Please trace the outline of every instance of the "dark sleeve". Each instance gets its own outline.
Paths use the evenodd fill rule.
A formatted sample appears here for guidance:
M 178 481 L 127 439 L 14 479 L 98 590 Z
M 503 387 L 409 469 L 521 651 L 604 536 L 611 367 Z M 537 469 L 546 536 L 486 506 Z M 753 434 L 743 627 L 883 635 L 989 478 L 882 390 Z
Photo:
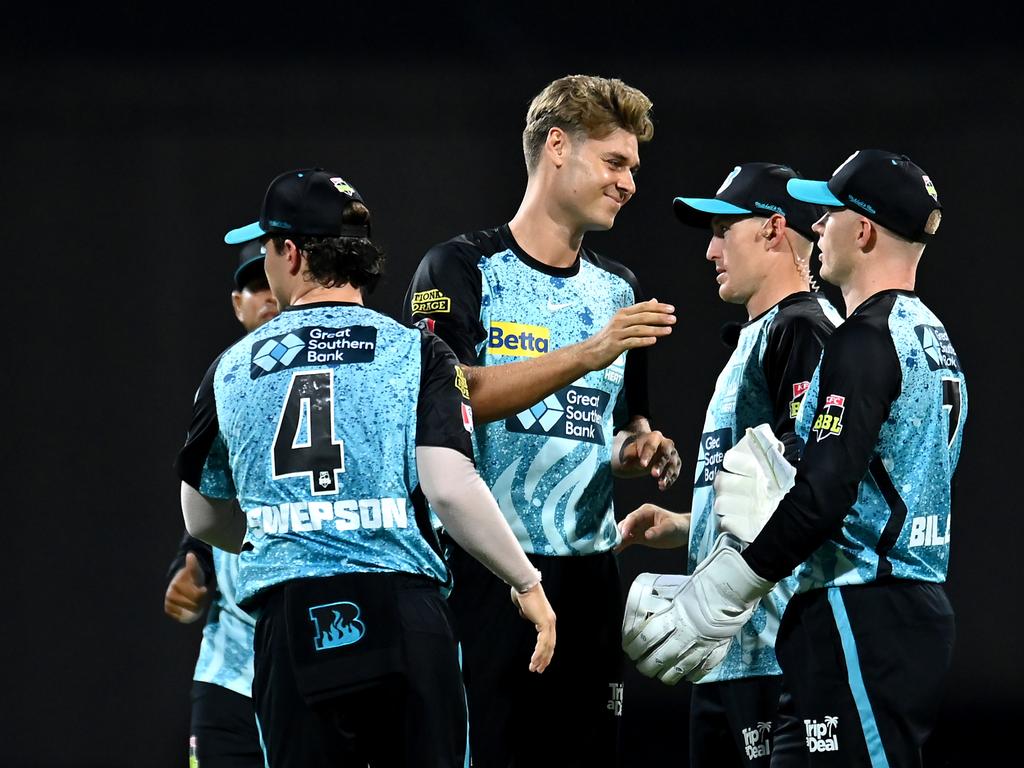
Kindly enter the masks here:
M 648 348 L 640 348 L 627 351 L 626 355 L 623 386 L 624 410 L 616 420 L 615 427 L 619 429 L 624 427 L 636 417 L 643 417 L 652 420 L 649 398 L 648 375 Z M 618 273 L 629 283 L 633 290 L 635 304 L 646 300 L 636 278 L 631 271 L 620 265 L 622 271 Z
M 863 322 L 848 322 L 837 330 L 825 347 L 819 379 L 820 386 L 814 421 L 793 487 L 756 539 L 742 554 L 755 573 L 772 581 L 778 581 L 787 576 L 829 538 L 839 534 L 843 521 L 856 499 L 859 484 L 868 471 L 881 428 L 902 386 L 901 369 L 891 337 L 886 329 Z
M 481 298 L 482 294 L 481 274 L 476 264 L 480 256 L 470 243 L 457 240 L 435 246 L 429 250 L 420 263 L 411 281 L 403 307 L 403 321 L 410 325 L 417 324 L 443 339 L 462 363 L 473 366 L 477 363 L 476 346 L 486 339 L 486 331 L 480 321 Z
M 179 544 L 177 552 L 168 569 L 166 579 L 168 583 L 181 568 L 185 566 L 186 555 L 191 552 L 197 557 L 207 584 L 212 584 L 215 579 L 215 572 L 212 549 L 210 545 L 191 536 L 185 531 Z
M 763 368 L 772 405 L 772 432 L 781 438 L 784 434 L 794 432 L 797 411 L 805 395 L 814 371 L 821 360 L 822 349 L 832 329 L 830 324 L 817 323 L 808 317 L 800 315 L 791 317 L 781 317 L 769 327 L 767 345 L 763 360 Z
M 175 470 L 181 480 L 207 497 L 231 499 L 235 497 L 235 490 L 228 463 L 227 450 L 220 433 L 214 390 L 214 377 L 221 358 L 217 358 L 208 370 L 196 394 L 191 422 L 185 444 L 180 450 L 175 463 Z
M 468 385 L 465 375 L 452 351 L 438 336 L 426 331 L 422 331 L 421 354 L 421 376 L 417 414 L 416 447 L 434 446 L 455 449 L 473 460 L 473 451 L 471 437 L 473 426 Z

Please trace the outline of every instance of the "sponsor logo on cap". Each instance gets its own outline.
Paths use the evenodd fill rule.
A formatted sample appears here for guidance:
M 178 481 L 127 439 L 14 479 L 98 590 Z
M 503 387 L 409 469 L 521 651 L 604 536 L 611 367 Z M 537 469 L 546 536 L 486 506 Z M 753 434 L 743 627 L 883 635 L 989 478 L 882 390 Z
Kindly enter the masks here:
M 873 214 L 877 213 L 876 212 L 875 208 L 866 202 L 861 200 L 853 195 L 847 195 L 848 201 L 856 205 L 869 213 Z
M 438 289 L 414 292 L 411 302 L 411 309 L 413 314 L 450 313 L 451 300 Z
M 545 327 L 498 321 L 493 321 L 490 327 L 488 342 L 488 349 L 491 354 L 527 357 L 536 357 L 548 353 L 550 345 L 550 330 Z
M 921 175 L 924 182 L 925 189 L 931 198 L 937 202 L 938 202 L 938 194 L 936 189 L 933 183 L 927 175 Z
M 784 210 L 780 206 L 773 204 L 756 201 L 753 203 L 753 207 L 766 210 L 769 210 L 784 216 L 786 215 Z
M 347 195 L 351 195 L 355 194 L 355 190 L 350 184 L 340 177 L 330 177 L 331 182 L 339 192 Z

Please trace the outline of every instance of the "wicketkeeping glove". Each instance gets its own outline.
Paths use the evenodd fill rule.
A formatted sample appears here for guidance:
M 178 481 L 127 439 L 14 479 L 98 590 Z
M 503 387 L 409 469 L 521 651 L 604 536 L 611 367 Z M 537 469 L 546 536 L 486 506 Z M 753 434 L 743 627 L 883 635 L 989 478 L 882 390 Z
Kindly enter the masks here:
M 760 577 L 749 568 L 740 554 L 741 542 L 724 533 L 718 539 L 711 555 L 700 563 L 691 577 L 675 577 L 682 580 L 669 605 L 638 623 L 628 609 L 623 628 L 623 648 L 644 676 L 655 677 L 672 686 L 685 677 L 692 681 L 699 680 L 724 659 L 730 642 L 748 620 L 759 599 L 770 591 L 775 584 Z M 664 581 L 664 595 L 657 588 L 658 574 L 645 574 L 638 578 L 652 577 L 640 584 L 632 614 L 638 618 L 638 610 L 646 600 L 646 608 L 660 609 L 673 585 Z M 631 597 L 637 587 L 636 582 L 630 592 Z
M 751 543 L 770 518 L 787 492 L 793 487 L 796 470 L 784 457 L 784 444 L 775 437 L 767 423 L 753 428 L 747 428 L 744 437 L 723 456 L 722 470 L 717 473 L 714 483 L 715 498 L 714 507 L 720 531 L 731 533 L 744 542 Z

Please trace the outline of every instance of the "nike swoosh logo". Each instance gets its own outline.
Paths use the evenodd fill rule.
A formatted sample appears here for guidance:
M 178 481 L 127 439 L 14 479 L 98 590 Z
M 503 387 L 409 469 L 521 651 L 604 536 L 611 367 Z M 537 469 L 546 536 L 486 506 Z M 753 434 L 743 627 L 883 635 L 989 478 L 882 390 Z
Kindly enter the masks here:
M 554 312 L 567 307 L 572 306 L 573 302 L 564 303 L 560 304 L 555 304 L 548 301 L 547 307 L 549 312 Z

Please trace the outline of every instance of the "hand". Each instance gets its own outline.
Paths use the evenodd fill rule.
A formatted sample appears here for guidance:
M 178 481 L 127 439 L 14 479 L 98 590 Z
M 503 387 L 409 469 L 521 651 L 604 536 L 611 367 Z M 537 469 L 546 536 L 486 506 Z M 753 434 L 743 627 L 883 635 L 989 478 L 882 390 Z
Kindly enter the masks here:
M 185 565 L 177 571 L 167 588 L 164 606 L 165 614 L 183 624 L 193 623 L 202 616 L 209 598 L 208 589 L 205 584 L 206 579 L 195 553 L 187 552 L 185 561 Z
M 688 545 L 689 530 L 691 517 L 689 513 L 676 513 L 646 502 L 628 515 L 618 524 L 621 540 L 615 552 L 620 552 L 632 545 L 639 544 L 652 548 L 665 549 L 684 547 Z
M 695 681 L 703 677 L 725 658 L 732 639 L 749 619 L 759 599 L 770 591 L 774 585 L 753 572 L 743 559 L 735 539 L 723 533 L 719 538 L 713 551 L 679 587 L 668 607 L 637 625 L 624 623 L 623 648 L 645 676 L 654 677 L 671 686 L 684 678 Z
M 670 334 L 676 321 L 674 306 L 652 299 L 619 310 L 597 334 L 581 344 L 586 355 L 587 367 L 592 371 L 601 370 L 609 366 L 624 352 L 630 349 L 650 346 L 656 343 L 658 338 Z
M 714 509 L 720 530 L 734 535 L 744 542 L 752 542 L 770 518 L 787 492 L 793 487 L 796 471 L 784 456 L 785 446 L 775 437 L 767 423 L 746 430 L 744 437 L 723 456 L 722 471 L 717 473 L 714 483 L 715 496 Z
M 529 670 L 533 672 L 542 673 L 551 662 L 556 642 L 556 616 L 539 582 L 525 593 L 520 593 L 513 587 L 511 591 L 512 600 L 523 618 L 533 623 L 538 633 L 535 649 L 530 661 Z
M 637 476 L 649 470 L 650 475 L 658 480 L 659 490 L 665 490 L 673 484 L 679 476 L 681 460 L 674 446 L 674 441 L 655 430 L 627 437 L 620 448 L 616 473 L 623 476 Z

